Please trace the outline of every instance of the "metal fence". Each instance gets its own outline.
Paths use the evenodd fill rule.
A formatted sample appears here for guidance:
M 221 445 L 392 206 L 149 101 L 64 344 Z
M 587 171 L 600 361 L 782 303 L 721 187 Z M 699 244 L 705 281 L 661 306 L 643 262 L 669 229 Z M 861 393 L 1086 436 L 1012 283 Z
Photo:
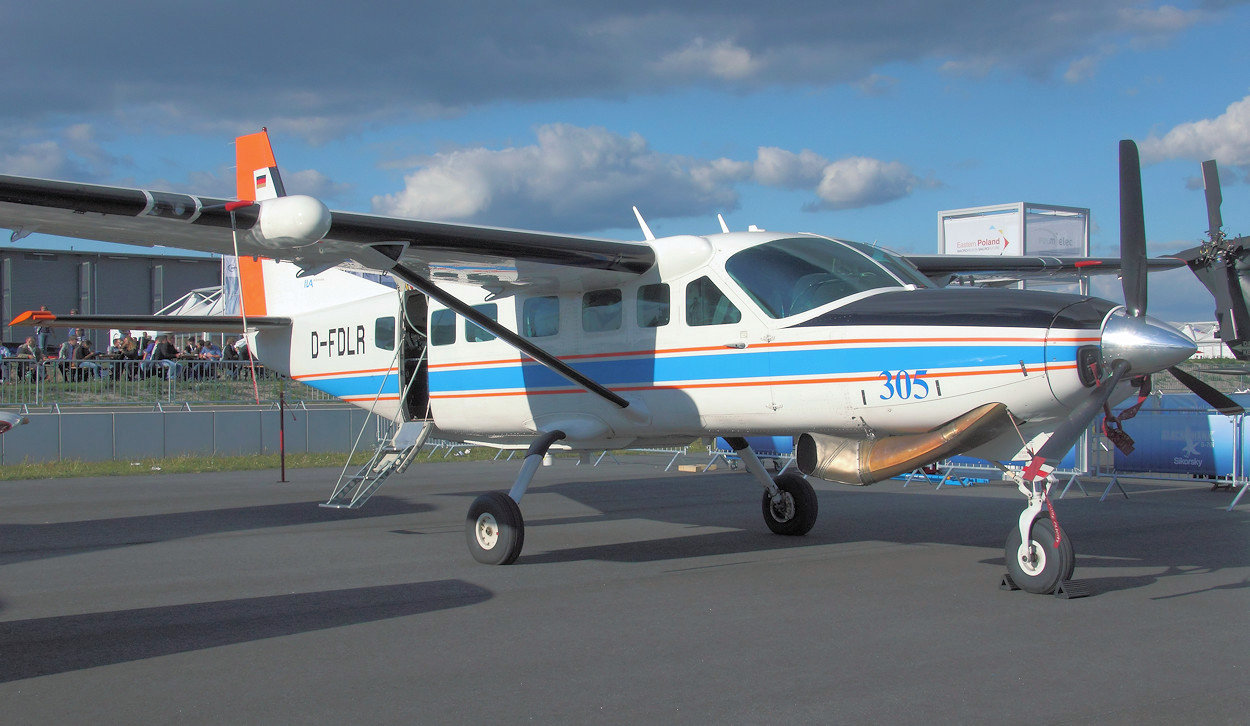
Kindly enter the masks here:
M 220 361 L 200 360 L 160 361 L 102 360 L 76 361 L 49 359 L 41 362 L 28 359 L 6 358 L 0 361 L 0 406 L 105 405 L 187 403 L 246 403 L 255 401 L 257 391 L 262 401 L 276 401 L 284 388 L 290 401 L 310 401 L 333 400 L 328 394 L 268 370 L 259 364 L 255 366 L 255 389 L 253 383 L 253 370 L 247 361 Z

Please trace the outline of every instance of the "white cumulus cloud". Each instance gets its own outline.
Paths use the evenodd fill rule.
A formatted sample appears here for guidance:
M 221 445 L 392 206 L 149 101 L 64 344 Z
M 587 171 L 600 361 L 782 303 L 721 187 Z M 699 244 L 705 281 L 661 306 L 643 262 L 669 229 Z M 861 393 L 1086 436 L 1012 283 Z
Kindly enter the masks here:
M 536 144 L 499 149 L 463 148 L 409 161 L 418 167 L 406 174 L 402 190 L 372 198 L 377 213 L 406 217 L 568 231 L 585 231 L 631 225 L 630 205 L 638 205 L 650 219 L 689 217 L 736 210 L 739 184 L 746 183 L 811 192 L 814 198 L 804 209 L 844 209 L 881 204 L 903 197 L 924 184 L 905 164 L 861 157 L 832 161 L 809 149 L 795 152 L 775 147 L 760 147 L 753 160 L 704 159 L 655 151 L 640 134 L 621 135 L 599 127 L 584 128 L 568 124 L 552 124 L 536 128 Z
M 1229 105 L 1224 113 L 1213 119 L 1206 119 L 1180 124 L 1169 131 L 1160 138 L 1152 135 L 1140 144 L 1142 156 L 1145 161 L 1158 161 L 1168 159 L 1190 159 L 1199 161 L 1213 158 L 1224 164 L 1239 165 L 1250 165 L 1250 95 Z
M 832 163 L 825 168 L 816 192 L 820 200 L 818 208 L 847 209 L 880 204 L 907 196 L 922 182 L 901 162 L 885 162 L 877 159 L 862 157 L 852 157 Z

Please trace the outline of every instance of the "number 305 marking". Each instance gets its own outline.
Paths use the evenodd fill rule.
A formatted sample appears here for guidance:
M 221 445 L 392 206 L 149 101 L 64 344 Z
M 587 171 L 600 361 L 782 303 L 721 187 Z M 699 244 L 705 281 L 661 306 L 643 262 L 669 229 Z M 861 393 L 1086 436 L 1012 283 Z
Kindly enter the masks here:
M 879 373 L 879 377 L 883 379 L 886 392 L 878 397 L 882 400 L 890 400 L 894 398 L 920 400 L 927 398 L 930 392 L 929 383 L 922 378 L 927 374 L 927 369 L 912 371 L 901 370 L 893 373 L 884 370 Z

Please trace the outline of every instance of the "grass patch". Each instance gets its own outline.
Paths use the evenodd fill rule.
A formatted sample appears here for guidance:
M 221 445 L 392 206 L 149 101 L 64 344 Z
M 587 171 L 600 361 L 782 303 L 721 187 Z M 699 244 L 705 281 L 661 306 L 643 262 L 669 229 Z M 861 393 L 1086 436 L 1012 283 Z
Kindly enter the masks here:
M 89 461 L 73 460 L 26 462 L 5 465 L 0 471 L 0 481 L 111 476 L 131 476 L 153 474 L 197 473 L 279 469 L 281 465 L 279 455 L 274 454 L 228 457 L 185 456 L 124 461 Z M 291 453 L 286 456 L 286 467 L 290 469 L 328 467 L 342 467 L 346 457 L 343 453 Z M 358 454 L 352 458 L 354 466 L 363 466 L 368 460 L 372 452 Z
M 242 456 L 185 456 L 119 461 L 85 461 L 70 459 L 58 461 L 38 461 L 7 464 L 0 469 L 0 481 L 190 473 L 201 473 L 277 469 L 281 466 L 279 454 L 255 454 Z M 496 449 L 481 446 L 466 450 L 459 449 L 445 457 L 445 451 L 425 449 L 418 453 L 412 465 L 416 466 L 426 462 L 494 460 L 497 456 L 502 463 L 508 454 L 499 455 Z M 287 469 L 313 468 L 342 468 L 346 459 L 345 453 L 287 453 L 286 464 Z M 350 467 L 358 468 L 366 464 L 372 455 L 372 451 L 358 453 L 352 457 Z M 707 449 L 699 441 L 690 447 L 690 456 L 701 457 Z M 568 452 L 552 452 L 557 458 L 576 458 L 580 454 Z M 512 456 L 511 463 L 518 465 L 524 455 L 523 449 Z M 617 451 L 616 456 L 626 455 L 631 452 Z

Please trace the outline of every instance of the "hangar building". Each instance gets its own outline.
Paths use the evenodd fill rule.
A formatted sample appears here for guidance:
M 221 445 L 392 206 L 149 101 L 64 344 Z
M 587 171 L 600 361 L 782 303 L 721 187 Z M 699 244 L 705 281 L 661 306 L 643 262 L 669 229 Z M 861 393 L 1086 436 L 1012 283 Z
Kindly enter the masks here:
M 67 314 L 74 308 L 83 313 L 151 315 L 195 289 L 221 285 L 221 262 L 219 257 L 191 254 L 135 254 L 53 249 L 0 248 L 0 340 L 7 344 L 18 344 L 35 331 L 31 326 L 8 327 L 9 321 L 22 312 L 45 306 L 53 313 Z M 98 349 L 108 344 L 106 331 L 87 331 Z M 54 330 L 50 341 L 57 343 L 65 341 L 65 330 Z

